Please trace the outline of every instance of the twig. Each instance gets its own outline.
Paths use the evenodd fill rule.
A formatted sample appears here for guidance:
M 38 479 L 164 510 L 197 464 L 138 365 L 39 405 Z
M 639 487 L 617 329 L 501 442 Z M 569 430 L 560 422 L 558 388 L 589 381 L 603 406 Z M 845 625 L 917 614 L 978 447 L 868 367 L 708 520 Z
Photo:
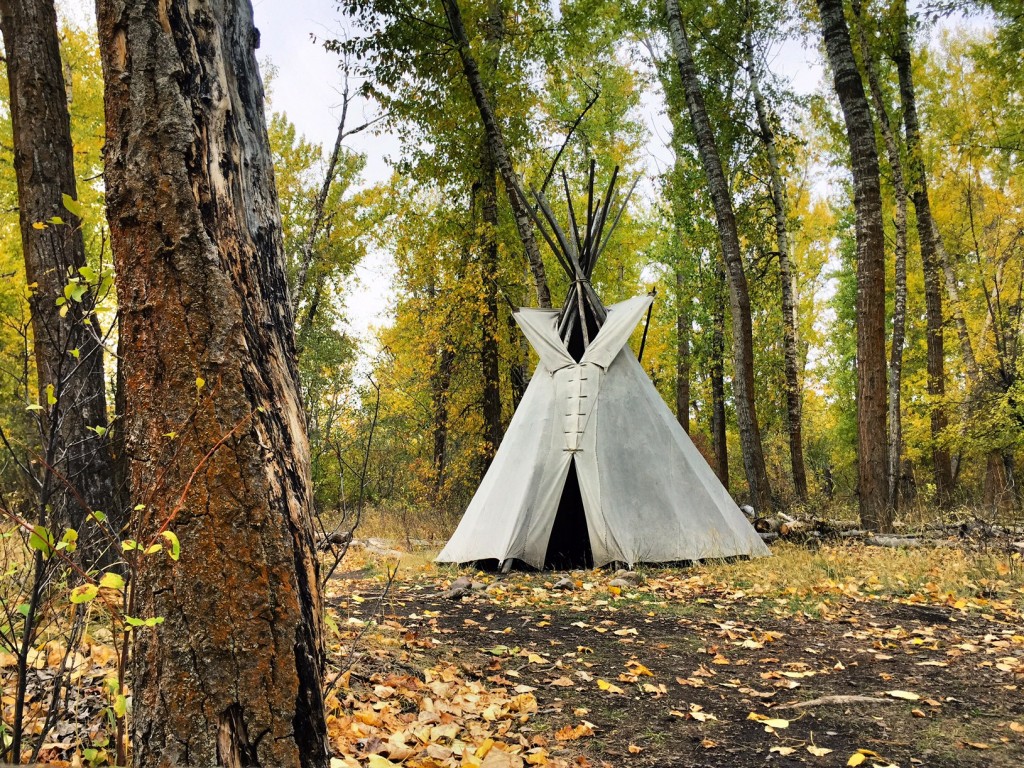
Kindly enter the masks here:
M 349 650 L 347 664 L 337 672 L 332 680 L 325 688 L 323 697 L 326 701 L 336 688 L 345 674 L 350 671 L 356 660 L 356 648 L 370 626 L 372 617 L 380 613 L 384 601 L 387 597 L 396 578 L 399 566 L 396 564 L 393 568 L 389 566 L 387 573 L 387 580 L 382 591 L 375 604 L 370 616 L 352 642 Z

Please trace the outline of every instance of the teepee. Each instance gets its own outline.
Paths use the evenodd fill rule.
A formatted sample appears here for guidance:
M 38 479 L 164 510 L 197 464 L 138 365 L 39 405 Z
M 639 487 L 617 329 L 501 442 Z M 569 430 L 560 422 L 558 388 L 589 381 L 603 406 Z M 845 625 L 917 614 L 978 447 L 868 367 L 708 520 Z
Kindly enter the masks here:
M 543 194 L 534 193 L 538 227 L 572 281 L 562 310 L 520 308 L 513 315 L 540 361 L 496 454 L 459 525 L 436 561 L 460 563 L 489 561 L 508 568 L 515 560 L 537 568 L 590 567 L 617 561 L 626 564 L 688 561 L 735 556 L 768 556 L 769 551 L 667 407 L 626 342 L 652 303 L 653 296 L 641 296 L 604 308 L 589 279 L 628 200 L 629 193 L 605 234 L 618 168 L 603 199 L 594 200 L 594 167 L 591 163 L 586 219 L 580 232 L 564 175 L 570 227 L 568 236 L 558 224 Z

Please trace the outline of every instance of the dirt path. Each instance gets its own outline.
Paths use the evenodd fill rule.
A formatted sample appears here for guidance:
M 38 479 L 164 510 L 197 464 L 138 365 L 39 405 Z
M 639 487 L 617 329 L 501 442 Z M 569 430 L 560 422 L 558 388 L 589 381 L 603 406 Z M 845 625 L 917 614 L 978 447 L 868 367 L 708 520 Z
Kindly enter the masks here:
M 561 594 L 541 575 L 514 577 L 454 601 L 441 596 L 442 583 L 423 581 L 395 584 L 384 606 L 383 644 L 354 666 L 348 707 L 373 699 L 371 689 L 390 673 L 453 666 L 461 677 L 498 696 L 533 695 L 537 711 L 516 725 L 521 757 L 504 765 L 522 765 L 531 747 L 544 758 L 530 764 L 673 766 L 737 768 L 770 765 L 844 766 L 864 755 L 863 765 L 947 768 L 1024 766 L 1024 631 L 1013 615 L 972 613 L 950 607 L 852 598 L 833 605 L 825 619 L 801 613 L 782 618 L 763 600 L 711 593 L 685 597 L 673 578 L 652 578 L 644 585 L 608 590 L 604 584 L 587 584 L 596 595 L 582 600 L 583 586 Z M 354 597 L 338 604 L 354 620 L 369 613 L 381 583 L 363 582 L 349 586 Z M 421 765 L 473 765 L 440 761 Z

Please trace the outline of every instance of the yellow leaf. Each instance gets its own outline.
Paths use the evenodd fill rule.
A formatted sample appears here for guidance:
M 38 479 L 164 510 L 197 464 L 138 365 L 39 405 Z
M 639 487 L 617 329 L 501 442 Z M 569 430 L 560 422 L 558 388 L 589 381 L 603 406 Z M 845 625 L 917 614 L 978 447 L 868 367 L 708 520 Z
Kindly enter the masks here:
M 766 726 L 766 728 L 779 729 L 784 729 L 789 727 L 791 721 L 777 718 L 772 718 L 756 713 L 750 713 L 747 719 L 757 721 Z
M 624 693 L 623 689 L 607 681 L 602 679 L 597 680 L 598 687 L 602 690 L 612 693 L 616 693 L 620 694 Z
M 644 665 L 636 661 L 629 661 L 626 665 L 634 675 L 641 676 L 639 675 L 653 676 L 653 673 Z
M 381 755 L 370 755 L 367 764 L 368 768 L 398 768 L 398 764 L 394 763 Z
M 848 760 L 846 764 L 849 767 L 853 767 L 858 766 L 865 762 L 866 756 L 859 752 L 853 754 Z

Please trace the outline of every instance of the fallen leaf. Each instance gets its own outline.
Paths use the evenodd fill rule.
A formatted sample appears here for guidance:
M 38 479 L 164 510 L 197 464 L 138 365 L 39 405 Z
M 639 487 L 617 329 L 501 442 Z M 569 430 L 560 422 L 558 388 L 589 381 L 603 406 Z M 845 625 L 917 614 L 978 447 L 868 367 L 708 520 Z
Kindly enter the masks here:
M 858 752 L 851 755 L 846 764 L 849 767 L 853 767 L 858 766 L 865 762 L 866 757 L 863 753 Z
M 644 751 L 644 748 L 634 744 L 630 743 L 628 746 L 628 751 L 632 754 L 638 754 Z
M 600 689 L 611 693 L 623 694 L 625 690 L 605 680 L 599 678 L 596 683 Z
M 808 745 L 806 748 L 809 753 L 815 756 L 820 757 L 827 755 L 833 752 L 833 750 L 828 748 L 821 747 L 813 745 Z

